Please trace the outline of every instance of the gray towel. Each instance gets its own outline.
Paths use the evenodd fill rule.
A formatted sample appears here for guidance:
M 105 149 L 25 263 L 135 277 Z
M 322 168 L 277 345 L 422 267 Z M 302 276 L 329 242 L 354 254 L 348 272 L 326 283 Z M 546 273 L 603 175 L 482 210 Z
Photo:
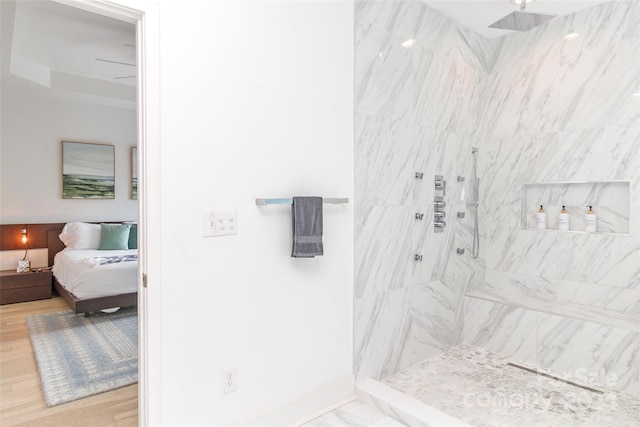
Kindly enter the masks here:
M 322 241 L 323 227 L 323 201 L 321 197 L 293 197 L 292 210 L 293 242 L 292 252 L 291 257 L 313 257 L 323 255 L 323 245 Z

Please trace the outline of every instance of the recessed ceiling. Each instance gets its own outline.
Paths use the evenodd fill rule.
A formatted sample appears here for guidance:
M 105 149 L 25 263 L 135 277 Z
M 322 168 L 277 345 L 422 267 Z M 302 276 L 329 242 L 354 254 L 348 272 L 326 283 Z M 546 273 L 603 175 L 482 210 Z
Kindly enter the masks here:
M 514 32 L 515 31 L 489 28 L 490 25 L 521 7 L 510 0 L 422 0 L 426 5 L 439 11 L 454 21 L 486 38 L 497 38 Z M 536 0 L 526 5 L 526 11 L 562 16 L 575 13 L 580 10 L 592 7 L 610 1 L 584 0 Z
M 1 0 L 2 13 L 2 58 L 7 67 L 2 69 L 3 74 L 8 72 L 6 83 L 16 90 L 33 92 L 41 96 L 53 96 L 74 100 L 128 108 L 136 108 L 136 91 L 137 75 L 135 37 L 135 25 L 52 1 L 11 1 Z
M 50 1 L 16 1 L 13 32 L 11 43 L 11 61 L 30 63 L 34 67 L 96 79 L 126 84 L 136 84 L 136 79 L 127 76 L 136 76 L 135 57 L 135 25 Z

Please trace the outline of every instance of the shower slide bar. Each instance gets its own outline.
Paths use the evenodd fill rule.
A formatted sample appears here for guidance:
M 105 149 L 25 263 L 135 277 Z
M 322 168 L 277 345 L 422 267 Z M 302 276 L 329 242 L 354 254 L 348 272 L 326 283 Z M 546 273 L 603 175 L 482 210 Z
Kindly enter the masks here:
M 260 206 L 265 205 L 290 205 L 294 202 L 292 198 L 255 198 L 255 204 Z M 323 198 L 323 204 L 345 204 L 349 202 L 349 198 Z

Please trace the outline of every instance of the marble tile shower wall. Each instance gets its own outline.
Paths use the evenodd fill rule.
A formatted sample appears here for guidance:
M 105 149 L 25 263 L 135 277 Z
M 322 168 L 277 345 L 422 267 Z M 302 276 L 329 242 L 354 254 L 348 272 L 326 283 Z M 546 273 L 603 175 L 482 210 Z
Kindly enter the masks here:
M 503 38 L 493 71 L 487 78 L 488 91 L 495 102 L 486 102 L 481 127 L 487 132 L 482 145 L 485 162 L 482 212 L 487 240 L 487 269 L 545 277 L 556 281 L 563 280 L 640 291 L 640 236 L 638 228 L 640 201 L 640 99 L 634 95 L 640 88 L 640 5 L 636 2 L 612 2 L 549 23 L 540 29 Z M 550 232 L 531 232 L 520 229 L 522 183 L 526 182 L 603 181 L 609 180 L 631 180 L 630 235 L 608 235 Z M 577 31 L 582 36 L 574 40 L 564 40 L 562 35 Z M 585 199 L 585 205 L 594 203 Z
M 466 262 L 468 268 L 457 268 L 451 257 L 458 234 L 455 211 L 465 204 L 460 201 L 463 186 L 455 180 L 458 175 L 470 175 L 471 148 L 479 130 L 482 87 L 492 55 L 491 47 L 481 38 L 467 31 L 417 1 L 356 1 L 356 145 L 355 356 L 355 371 L 358 380 L 371 377 L 379 379 L 444 350 L 462 340 L 462 304 L 465 288 L 458 283 L 468 280 L 484 268 L 480 262 Z M 447 178 L 447 226 L 444 233 L 433 233 L 434 177 L 437 173 Z M 401 47 L 409 38 L 416 41 L 412 48 Z M 414 254 L 422 254 L 423 262 L 414 262 Z M 414 219 L 417 212 L 425 214 L 422 221 Z M 425 174 L 422 180 L 414 178 L 417 171 Z
M 640 312 L 640 97 L 632 95 L 640 90 L 640 4 L 636 1 L 607 3 L 549 23 L 537 29 L 503 38 L 496 54 L 494 65 L 486 80 L 487 95 L 480 127 L 485 133 L 480 145 L 484 160 L 481 213 L 483 220 L 487 281 L 482 285 L 498 295 L 517 295 L 519 306 L 469 298 L 465 302 L 465 341 L 563 373 L 574 373 L 579 369 L 592 373 L 614 373 L 617 377 L 616 388 L 634 393 L 640 393 L 640 335 L 637 328 Z M 567 181 L 608 181 L 613 180 L 630 181 L 629 233 L 594 234 L 575 232 L 521 230 L 521 210 L 522 184 Z M 565 316 L 534 309 L 541 302 L 572 303 L 579 312 L 568 307 Z M 572 31 L 581 34 L 576 40 L 566 40 L 562 37 Z M 584 199 L 584 205 L 594 204 L 597 213 L 597 203 Z M 622 322 L 611 322 L 611 318 L 620 318 Z
M 457 344 L 462 340 L 515 355 L 560 369 L 572 355 L 561 348 L 591 353 L 590 330 L 611 337 L 597 325 L 548 315 L 543 320 L 517 308 L 466 298 L 466 314 L 462 311 L 465 291 L 486 287 L 485 276 L 501 278 L 496 285 L 523 289 L 527 295 L 639 315 L 640 297 L 640 98 L 631 95 L 640 89 L 640 7 L 637 2 L 612 2 L 556 20 L 536 29 L 495 40 L 484 40 L 417 1 L 356 1 L 356 131 L 355 370 L 357 379 L 381 378 Z M 630 180 L 629 234 L 623 235 L 521 230 L 522 183 L 538 182 Z M 455 181 L 457 175 L 467 176 L 465 191 L 470 196 L 471 146 L 479 147 L 481 253 L 476 261 L 469 256 L 473 220 L 460 196 L 463 185 Z M 616 332 L 612 335 L 621 339 L 591 366 L 609 366 L 616 356 L 630 366 L 629 383 L 638 382 L 640 343 L 637 331 Z M 448 181 L 446 232 L 433 234 L 433 175 L 442 173 Z M 570 347 L 561 342 L 573 329 L 576 333 Z M 573 30 L 582 36 L 567 42 L 562 37 Z M 408 50 L 400 45 L 411 37 L 416 43 Z M 415 212 L 425 213 L 425 221 L 415 221 Z M 412 261 L 415 253 L 424 255 L 421 264 Z M 468 211 L 464 220 L 456 219 L 457 211 Z M 466 248 L 467 254 L 457 257 L 455 248 Z M 415 180 L 414 172 L 424 172 L 424 180 Z M 554 338 L 553 330 L 563 330 Z

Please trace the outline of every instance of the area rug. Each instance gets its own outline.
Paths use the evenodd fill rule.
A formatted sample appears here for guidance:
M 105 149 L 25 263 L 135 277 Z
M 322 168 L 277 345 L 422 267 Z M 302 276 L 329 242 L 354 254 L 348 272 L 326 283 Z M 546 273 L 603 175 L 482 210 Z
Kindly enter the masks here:
M 111 314 L 101 313 L 86 317 L 67 311 L 27 316 L 26 322 L 37 361 L 47 406 L 54 406 L 138 382 L 138 333 L 136 308 L 121 310 Z

